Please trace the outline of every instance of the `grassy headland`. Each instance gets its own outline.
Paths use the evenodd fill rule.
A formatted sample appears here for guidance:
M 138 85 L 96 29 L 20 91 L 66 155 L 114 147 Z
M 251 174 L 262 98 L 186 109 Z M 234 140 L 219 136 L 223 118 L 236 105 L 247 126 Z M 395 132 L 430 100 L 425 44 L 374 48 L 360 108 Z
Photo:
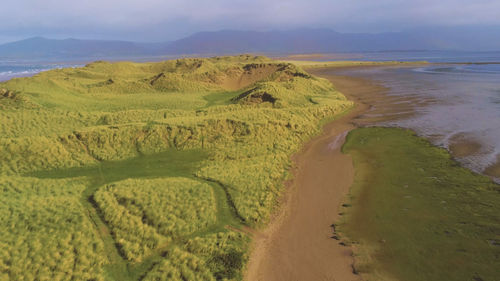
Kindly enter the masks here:
M 343 205 L 344 220 L 340 225 L 340 229 L 355 246 L 356 262 L 355 269 L 368 280 L 406 280 L 410 281 L 453 280 L 499 280 L 500 252 L 500 229 L 498 223 L 500 219 L 500 187 L 492 182 L 488 177 L 476 174 L 462 167 L 452 159 L 446 150 L 432 146 L 429 142 L 416 136 L 411 131 L 393 128 L 363 128 L 352 131 L 348 136 L 343 151 L 353 156 L 356 174 L 350 200 Z
M 319 131 L 320 121 L 340 113 L 353 105 L 326 80 L 314 77 L 293 64 L 278 62 L 262 57 L 239 56 L 204 59 L 184 59 L 156 63 L 96 62 L 81 68 L 54 70 L 41 73 L 30 78 L 18 78 L 0 84 L 0 211 L 3 218 L 0 222 L 0 280 L 240 280 L 246 262 L 249 237 L 240 226 L 258 227 L 266 223 L 279 195 L 290 164 L 289 155 L 300 148 L 301 144 Z

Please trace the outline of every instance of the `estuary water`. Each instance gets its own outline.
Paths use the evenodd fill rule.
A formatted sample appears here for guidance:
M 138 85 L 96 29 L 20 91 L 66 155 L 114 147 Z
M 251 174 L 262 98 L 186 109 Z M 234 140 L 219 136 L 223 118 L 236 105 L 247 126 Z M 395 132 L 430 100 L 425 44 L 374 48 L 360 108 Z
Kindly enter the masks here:
M 375 103 L 371 111 L 360 118 L 360 123 L 410 128 L 430 140 L 435 144 L 449 149 L 455 158 L 474 171 L 490 175 L 500 182 L 500 64 L 490 63 L 463 64 L 457 63 L 440 63 L 426 65 L 399 67 L 380 67 L 349 69 L 341 71 L 341 75 L 355 76 L 372 79 L 386 88 L 391 105 L 387 108 L 386 101 Z

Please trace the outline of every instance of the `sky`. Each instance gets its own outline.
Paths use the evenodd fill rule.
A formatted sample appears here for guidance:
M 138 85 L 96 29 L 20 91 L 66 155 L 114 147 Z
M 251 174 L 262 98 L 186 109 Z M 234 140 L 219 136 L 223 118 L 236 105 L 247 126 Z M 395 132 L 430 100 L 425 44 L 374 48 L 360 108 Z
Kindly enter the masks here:
M 0 7 L 0 43 L 36 36 L 42 36 L 50 38 L 74 38 L 126 40 L 148 42 L 155 42 L 175 40 L 200 31 L 213 31 L 223 29 L 252 30 L 284 30 L 298 28 L 328 28 L 341 32 L 366 32 L 373 33 L 399 31 L 432 26 L 500 26 L 500 0 L 291 0 L 287 1 L 279 0 L 75 0 L 2 0 Z

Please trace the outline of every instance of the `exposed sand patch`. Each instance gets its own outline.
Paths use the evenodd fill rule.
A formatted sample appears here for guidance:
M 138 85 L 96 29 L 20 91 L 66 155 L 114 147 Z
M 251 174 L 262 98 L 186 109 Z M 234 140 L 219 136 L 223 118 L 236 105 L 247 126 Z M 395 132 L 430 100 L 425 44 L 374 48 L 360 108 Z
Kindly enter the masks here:
M 236 90 L 244 88 L 253 84 L 257 82 L 265 79 L 276 72 L 280 67 L 276 64 L 263 63 L 261 64 L 249 64 L 244 67 L 243 70 L 237 69 L 239 70 L 229 71 L 221 80 L 220 84 L 224 89 L 229 90 Z
M 473 136 L 470 136 L 465 133 L 459 133 L 452 136 L 449 140 L 449 149 L 453 156 L 458 157 L 465 157 L 476 154 L 480 152 L 482 148 L 482 144 L 473 138 Z
M 254 236 L 254 246 L 246 274 L 246 280 L 254 281 L 259 280 L 271 281 L 276 280 L 332 280 L 343 281 L 360 280 L 359 276 L 353 273 L 353 264 L 352 249 L 342 245 L 334 237 L 334 224 L 339 218 L 338 210 L 353 181 L 354 172 L 351 157 L 341 153 L 340 149 L 347 132 L 355 127 L 353 120 L 369 109 L 367 104 L 360 102 L 360 96 L 382 95 L 384 88 L 378 87 L 368 80 L 350 77 L 330 76 L 318 71 L 313 74 L 330 79 L 338 89 L 351 99 L 357 102 L 357 106 L 346 115 L 326 125 L 323 130 L 323 134 L 313 139 L 304 146 L 301 152 L 293 157 L 295 167 L 293 171 L 293 180 L 287 183 L 288 190 L 284 196 L 281 208 L 267 228 Z

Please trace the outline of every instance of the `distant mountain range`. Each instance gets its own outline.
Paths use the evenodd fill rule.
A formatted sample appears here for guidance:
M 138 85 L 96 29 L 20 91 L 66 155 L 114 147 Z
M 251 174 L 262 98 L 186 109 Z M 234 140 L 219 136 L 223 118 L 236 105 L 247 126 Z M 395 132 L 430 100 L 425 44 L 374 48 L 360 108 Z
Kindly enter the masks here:
M 27 59 L 55 59 L 60 58 L 64 59 L 77 58 L 95 58 L 118 57 L 129 57 L 161 54 L 165 48 L 169 43 L 141 43 L 125 41 L 90 40 L 72 39 L 66 39 L 62 40 L 54 39 L 48 39 L 41 37 L 35 37 L 28 39 L 0 45 L 0 58 Z
M 372 34 L 366 33 L 341 33 L 326 29 L 297 29 L 286 31 L 246 31 L 226 30 L 211 32 L 200 32 L 176 41 L 156 43 L 143 43 L 124 41 L 87 40 L 73 39 L 56 40 L 37 37 L 0 45 L 0 58 L 25 59 L 67 59 L 90 58 L 111 58 L 116 57 L 123 58 L 153 56 L 184 55 L 214 55 L 244 53 L 267 53 L 271 54 L 302 53 L 361 52 L 371 51 L 402 50 L 446 50 L 469 51 L 500 51 L 500 27 L 489 27 L 451 27 L 449 28 L 430 28 L 401 32 Z

